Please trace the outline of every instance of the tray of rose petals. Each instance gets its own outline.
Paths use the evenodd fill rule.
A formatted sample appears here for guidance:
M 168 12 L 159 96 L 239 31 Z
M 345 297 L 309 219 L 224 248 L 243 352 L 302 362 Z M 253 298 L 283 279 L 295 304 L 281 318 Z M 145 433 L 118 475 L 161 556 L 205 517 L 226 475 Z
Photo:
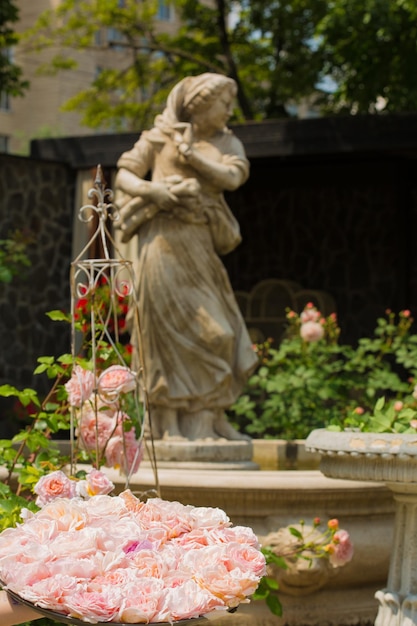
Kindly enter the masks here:
M 152 498 L 143 503 L 127 490 L 116 496 L 98 495 L 86 500 L 78 498 L 58 498 L 47 503 L 36 514 L 24 510 L 24 522 L 15 528 L 9 528 L 0 533 L 0 579 L 5 589 L 17 600 L 58 621 L 75 624 L 174 624 L 193 623 L 214 611 L 234 610 L 241 602 L 248 602 L 265 572 L 265 560 L 255 535 L 250 528 L 232 525 L 225 512 L 218 508 L 198 507 Z
M 72 624 L 76 626 L 85 626 L 86 622 L 87 621 L 72 617 L 57 612 L 39 607 L 30 602 L 25 600 L 16 594 L 8 590 L 8 593 L 14 601 L 25 605 L 44 616 L 64 624 Z M 203 616 L 199 618 L 192 618 L 184 620 L 179 620 L 175 621 L 175 626 L 195 626 L 204 622 L 208 622 L 207 618 Z M 109 622 L 93 622 L 94 626 L 109 626 L 110 623 L 113 626 L 134 626 L 136 625 L 128 622 L 116 622 L 113 621 Z M 158 626 L 172 626 L 168 622 L 166 623 L 159 623 Z M 154 626 L 151 623 L 146 626 Z

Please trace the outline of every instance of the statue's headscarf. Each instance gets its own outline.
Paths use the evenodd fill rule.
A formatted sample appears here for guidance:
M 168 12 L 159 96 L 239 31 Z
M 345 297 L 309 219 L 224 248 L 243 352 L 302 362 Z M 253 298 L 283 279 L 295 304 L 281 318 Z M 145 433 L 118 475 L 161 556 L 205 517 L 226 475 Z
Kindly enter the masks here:
M 234 80 L 223 75 L 214 73 L 203 73 L 202 75 L 186 77 L 174 86 L 167 99 L 166 107 L 161 115 L 156 116 L 155 121 L 155 126 L 168 135 L 177 130 L 181 132 L 188 124 L 189 114 L 189 110 L 192 106 L 194 101 L 198 96 L 201 103 L 211 99 L 213 94 L 226 87 L 236 90 L 236 84 Z

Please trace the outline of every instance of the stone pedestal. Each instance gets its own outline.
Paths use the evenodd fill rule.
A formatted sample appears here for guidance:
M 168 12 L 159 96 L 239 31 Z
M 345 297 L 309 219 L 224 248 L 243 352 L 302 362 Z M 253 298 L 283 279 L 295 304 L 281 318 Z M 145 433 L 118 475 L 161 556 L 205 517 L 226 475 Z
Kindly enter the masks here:
M 153 448 L 158 468 L 165 469 L 173 468 L 180 469 L 225 470 L 256 470 L 260 467 L 252 460 L 253 454 L 253 445 L 251 441 L 212 440 L 214 441 L 198 440 L 194 441 L 156 440 L 152 446 L 151 442 L 147 443 L 145 456 L 142 467 L 149 466 Z
M 380 605 L 374 626 L 417 626 L 417 435 L 381 434 L 348 432 L 334 433 L 324 430 L 316 430 L 311 433 L 306 442 L 306 446 L 322 455 L 320 469 L 326 476 L 346 479 L 383 481 L 394 495 L 395 509 L 394 541 L 392 548 L 387 587 L 375 593 Z

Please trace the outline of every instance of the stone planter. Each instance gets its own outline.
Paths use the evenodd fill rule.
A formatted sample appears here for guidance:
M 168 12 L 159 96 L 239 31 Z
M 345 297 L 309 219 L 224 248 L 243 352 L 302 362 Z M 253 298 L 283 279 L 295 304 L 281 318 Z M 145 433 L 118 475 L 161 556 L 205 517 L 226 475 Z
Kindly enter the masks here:
M 380 605 L 374 626 L 416 626 L 417 620 L 417 435 L 385 434 L 350 432 L 334 433 L 323 429 L 312 432 L 306 441 L 307 448 L 321 455 L 320 469 L 325 476 L 343 479 L 384 482 L 393 494 L 395 503 L 395 513 L 394 536 L 387 584 L 385 588 L 375 593 Z

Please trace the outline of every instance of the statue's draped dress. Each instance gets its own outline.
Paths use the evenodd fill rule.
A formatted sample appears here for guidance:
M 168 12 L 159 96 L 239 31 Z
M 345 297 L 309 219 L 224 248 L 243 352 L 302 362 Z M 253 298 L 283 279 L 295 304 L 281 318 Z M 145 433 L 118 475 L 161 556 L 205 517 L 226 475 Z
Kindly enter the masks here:
M 239 396 L 246 381 L 256 364 L 257 358 L 219 253 L 225 253 L 234 248 L 240 241 L 239 227 L 224 199 L 223 190 L 216 188 L 211 181 L 209 171 L 203 178 L 190 166 L 180 161 L 177 148 L 170 135 L 155 127 L 151 131 L 143 132 L 133 148 L 121 156 L 117 167 L 127 169 L 143 180 L 151 170 L 153 181 L 161 181 L 175 174 L 199 179 L 202 193 L 197 201 L 182 203 L 171 211 L 159 211 L 150 219 L 141 224 L 136 240 L 138 248 L 134 268 L 137 283 L 136 290 L 138 300 L 148 397 L 151 404 L 192 412 L 202 409 L 223 409 L 230 406 Z M 195 147 L 212 160 L 227 164 L 236 169 L 243 183 L 248 176 L 249 166 L 241 143 L 230 131 L 226 130 L 207 142 L 201 142 Z

